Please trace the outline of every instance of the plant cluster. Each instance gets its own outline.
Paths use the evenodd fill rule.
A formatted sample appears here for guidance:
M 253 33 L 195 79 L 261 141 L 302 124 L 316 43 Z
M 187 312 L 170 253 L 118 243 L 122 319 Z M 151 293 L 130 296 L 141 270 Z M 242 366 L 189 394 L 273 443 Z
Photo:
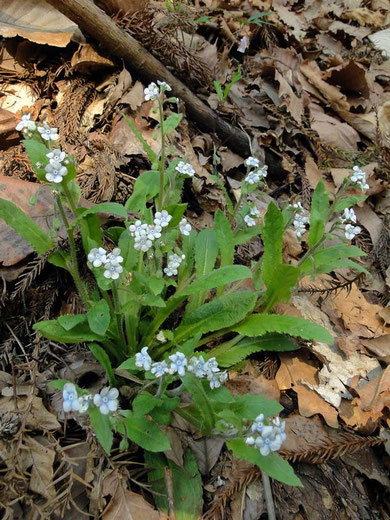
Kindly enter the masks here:
M 213 227 L 197 232 L 185 218 L 186 205 L 181 202 L 182 188 L 197 173 L 186 159 L 171 157 L 167 147 L 167 136 L 180 125 L 181 115 L 175 112 L 176 98 L 166 96 L 171 89 L 166 83 L 158 81 L 145 88 L 145 99 L 153 105 L 159 119 L 160 151 L 155 154 L 129 118 L 128 123 L 148 154 L 151 169 L 140 174 L 127 204 L 103 203 L 87 208 L 80 206 L 80 189 L 77 183 L 74 160 L 57 147 L 58 130 L 45 124 L 38 126 L 26 113 L 17 127 L 25 136 L 24 144 L 38 179 L 48 184 L 54 193 L 58 214 L 67 232 L 69 250 L 59 249 L 55 221 L 48 234 L 11 202 L 0 199 L 0 216 L 32 245 L 39 254 L 49 254 L 49 262 L 70 272 L 85 309 L 84 314 L 68 314 L 36 323 L 34 328 L 45 337 L 63 343 L 86 343 L 107 374 L 108 386 L 93 396 L 73 381 L 58 380 L 51 383 L 63 392 L 63 410 L 68 413 L 88 413 L 97 438 L 108 454 L 115 439 L 120 438 L 120 449 L 126 449 L 130 440 L 145 449 L 149 464 L 157 454 L 170 449 L 170 442 L 164 430 L 176 413 L 194 425 L 201 435 L 215 435 L 224 438 L 236 457 L 249 460 L 272 477 L 292 485 L 300 483 L 287 462 L 277 454 L 286 437 L 284 424 L 277 415 L 283 409 L 278 403 L 256 395 L 232 395 L 226 386 L 230 368 L 255 352 L 293 350 L 298 347 L 291 337 L 330 343 L 334 340 L 326 329 L 305 319 L 275 314 L 274 309 L 279 302 L 288 302 L 300 279 L 345 267 L 365 271 L 351 259 L 365 254 L 348 242 L 359 232 L 352 206 L 366 197 L 347 194 L 350 187 L 367 188 L 364 172 L 357 167 L 345 181 L 331 203 L 322 181 L 318 183 L 313 195 L 310 211 L 306 215 L 302 204 L 286 205 L 282 210 L 272 201 L 263 217 L 250 199 L 250 194 L 266 187 L 267 168 L 255 156 L 245 159 L 246 172 L 236 204 L 226 191 L 226 212 L 219 210 L 215 213 Z M 296 265 L 284 264 L 282 254 L 283 234 L 292 225 L 297 237 L 305 242 L 306 251 Z M 236 247 L 256 236 L 261 236 L 265 253 L 249 266 L 234 264 Z M 123 225 L 101 225 L 98 212 L 107 212 L 122 220 Z M 94 282 L 81 275 L 80 264 L 86 260 Z M 81 237 L 83 252 L 76 248 L 75 236 Z M 131 400 L 120 388 L 131 386 Z

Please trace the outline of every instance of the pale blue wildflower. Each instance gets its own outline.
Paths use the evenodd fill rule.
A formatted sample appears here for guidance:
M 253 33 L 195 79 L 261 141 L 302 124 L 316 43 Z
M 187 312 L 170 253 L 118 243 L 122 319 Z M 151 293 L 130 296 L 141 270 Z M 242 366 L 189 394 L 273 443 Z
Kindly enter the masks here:
M 117 388 L 112 388 L 106 387 L 101 390 L 101 392 L 95 395 L 93 399 L 94 404 L 99 408 L 101 414 L 107 415 L 111 412 L 115 412 L 118 407 L 118 400 L 119 392 Z

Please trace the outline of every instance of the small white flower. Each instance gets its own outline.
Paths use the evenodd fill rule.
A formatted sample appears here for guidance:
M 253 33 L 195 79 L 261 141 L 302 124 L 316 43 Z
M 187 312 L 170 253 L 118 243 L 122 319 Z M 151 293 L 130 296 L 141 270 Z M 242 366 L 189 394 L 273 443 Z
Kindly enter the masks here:
M 217 361 L 215 357 L 211 357 L 206 363 L 206 365 L 205 369 L 207 374 L 209 374 L 218 373 L 220 370 Z
M 154 224 L 163 228 L 164 227 L 168 226 L 170 221 L 173 217 L 165 210 L 160 211 L 162 212 L 156 212 L 154 216 Z
M 187 236 L 190 234 L 192 228 L 190 222 L 189 224 L 186 218 L 184 218 L 180 221 L 179 226 L 179 228 L 182 235 Z
M 161 236 L 162 227 L 159 225 L 150 225 L 148 227 L 147 226 L 146 235 L 148 239 L 153 241 L 156 239 L 161 238 L 162 234 Z
M 73 383 L 66 383 L 63 388 L 63 408 L 64 412 L 80 411 L 82 404 L 77 394 L 77 389 Z
M 247 36 L 243 36 L 241 39 L 237 48 L 237 51 L 244 54 L 249 45 L 249 41 Z
M 309 221 L 309 217 L 304 216 L 298 213 L 295 216 L 293 223 L 295 229 L 294 230 L 297 237 L 297 238 L 301 238 L 302 236 L 306 231 L 306 225 Z
M 256 221 L 249 215 L 246 215 L 244 218 L 244 220 L 248 227 L 252 227 L 256 225 Z
M 251 436 L 245 439 L 245 443 L 250 446 L 253 446 L 255 443 L 255 438 Z
M 246 176 L 244 180 L 249 184 L 252 185 L 259 183 L 261 178 L 260 176 L 257 172 L 253 171 Z
M 350 209 L 346 208 L 344 211 L 343 215 L 340 217 L 340 221 L 343 223 L 348 222 L 356 223 L 357 222 L 357 218 L 355 213 L 353 209 L 351 207 Z
M 67 173 L 67 168 L 60 163 L 54 161 L 46 165 L 45 169 L 46 173 L 45 178 L 50 182 L 58 183 L 62 182 L 63 178 Z
M 119 278 L 119 275 L 123 272 L 123 268 L 120 264 L 116 264 L 106 263 L 105 265 L 105 269 L 103 274 L 105 278 L 115 280 Z
M 302 202 L 300 201 L 298 202 L 293 204 L 292 207 L 299 213 L 303 213 L 304 211 L 304 207 L 303 209 Z
M 35 122 L 31 120 L 31 114 L 30 113 L 22 115 L 21 121 L 16 125 L 15 130 L 20 131 L 26 129 L 29 131 L 34 131 L 36 128 L 36 124 Z
M 185 371 L 187 364 L 187 360 L 184 354 L 180 353 L 181 352 L 176 352 L 176 353 L 168 357 L 172 362 L 169 368 L 169 373 L 172 375 L 176 373 L 178 373 L 180 377 L 185 375 Z
M 157 377 L 161 377 L 166 374 L 169 373 L 169 369 L 168 364 L 164 361 L 160 362 L 154 362 L 151 366 L 151 373 Z
M 59 137 L 58 132 L 58 128 L 52 127 L 46 124 L 43 125 L 45 126 L 38 126 L 38 131 L 43 139 L 48 141 L 53 140 L 57 140 Z
M 80 408 L 79 413 L 84 413 L 88 411 L 90 404 L 91 400 L 93 399 L 92 395 L 88 394 L 90 395 L 83 395 L 79 397 L 80 405 L 81 405 Z
M 157 99 L 160 94 L 160 90 L 156 83 L 152 82 L 144 89 L 145 99 L 146 101 L 153 100 Z
M 46 154 L 46 158 L 47 156 L 50 160 L 50 163 L 57 162 L 55 163 L 60 163 L 65 160 L 66 155 L 67 154 L 59 149 L 55 149 L 50 152 Z
M 351 224 L 346 224 L 344 229 L 345 235 L 348 240 L 353 240 L 357 234 L 358 235 L 361 231 L 361 228 L 358 226 L 354 226 Z
M 118 407 L 118 400 L 119 392 L 117 388 L 112 388 L 106 387 L 101 390 L 101 392 L 95 395 L 93 399 L 95 406 L 99 407 L 100 413 L 107 416 L 110 412 L 115 412 Z
M 355 184 L 356 184 L 363 190 L 369 189 L 369 186 L 366 181 L 366 174 L 364 171 L 363 172 L 359 166 L 353 166 L 353 171 L 349 178 Z
M 113 264 L 114 266 L 119 264 L 123 262 L 123 258 L 121 254 L 120 248 L 114 248 L 108 255 L 107 253 L 106 264 L 106 268 L 109 263 L 111 267 Z
M 222 384 L 226 382 L 228 375 L 226 371 L 222 372 L 210 373 L 207 374 L 207 378 L 210 384 L 210 388 L 213 389 L 219 388 Z
M 192 372 L 196 376 L 200 378 L 202 378 L 206 376 L 207 370 L 207 364 L 202 355 L 198 357 L 194 356 L 189 360 L 188 369 L 188 371 Z
M 267 165 L 263 165 L 262 167 L 257 170 L 256 169 L 256 173 L 261 177 L 259 178 L 263 178 L 267 177 L 268 171 L 268 167 Z
M 160 330 L 156 337 L 156 338 L 159 342 L 164 343 L 167 341 L 167 337 L 166 339 L 164 332 L 161 330 Z
M 106 263 L 107 258 L 106 256 L 107 254 L 104 248 L 98 247 L 100 248 L 94 248 L 89 252 L 88 257 L 89 263 L 90 261 L 95 268 L 99 267 L 103 264 Z
M 256 158 L 251 156 L 247 158 L 244 163 L 246 165 L 244 166 L 258 168 L 260 165 L 260 160 Z
M 129 230 L 133 237 L 137 232 L 139 232 L 142 230 L 146 230 L 147 228 L 147 224 L 143 224 L 140 220 L 137 220 L 133 225 L 132 223 L 129 227 Z
M 250 211 L 250 215 L 254 217 L 258 218 L 260 217 L 260 213 L 256 206 L 253 206 Z
M 195 173 L 195 171 L 191 164 L 188 163 L 184 161 L 180 161 L 176 167 L 175 169 L 178 173 L 189 176 L 190 177 L 194 177 Z
M 161 93 L 162 92 L 168 91 L 168 92 L 172 90 L 169 84 L 168 84 L 164 81 L 157 80 L 157 84 L 159 85 Z
M 176 254 L 171 254 L 168 256 L 168 260 L 167 267 L 163 269 L 166 275 L 167 273 L 167 276 L 174 276 L 178 274 L 178 269 L 182 262 L 185 258 L 184 254 L 180 256 Z
M 153 245 L 152 240 L 149 239 L 146 234 L 144 235 L 136 235 L 135 238 L 134 248 L 140 251 L 147 252 L 152 246 Z
M 151 367 L 152 361 L 152 360 L 148 353 L 148 348 L 150 347 L 143 347 L 140 352 L 137 353 L 135 357 L 135 366 L 142 368 L 146 371 L 149 371 Z

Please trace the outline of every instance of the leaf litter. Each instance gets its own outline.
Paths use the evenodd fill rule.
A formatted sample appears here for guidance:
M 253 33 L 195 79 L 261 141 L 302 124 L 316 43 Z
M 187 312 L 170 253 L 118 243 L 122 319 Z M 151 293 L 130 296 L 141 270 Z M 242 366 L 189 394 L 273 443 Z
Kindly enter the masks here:
M 360 247 L 368 253 L 364 263 L 373 277 L 356 278 L 350 271 L 321 281 L 304 281 L 301 292 L 278 312 L 308 318 L 326 327 L 335 339 L 333 345 L 305 342 L 294 352 L 258 354 L 235 370 L 229 384 L 238 393 L 252 392 L 278 399 L 284 407 L 288 436 L 282 455 L 293 462 L 304 485 L 303 490 L 273 483 L 275 504 L 281 518 L 347 518 L 388 518 L 389 504 L 385 494 L 371 490 L 369 480 L 377 481 L 380 490 L 388 490 L 387 461 L 379 431 L 389 427 L 390 388 L 389 365 L 390 354 L 389 305 L 390 234 L 386 234 L 390 206 L 387 201 L 390 158 L 390 73 L 388 40 L 390 8 L 383 0 L 365 2 L 294 0 L 183 1 L 183 14 L 173 16 L 163 1 L 103 0 L 96 2 L 177 75 L 192 82 L 191 86 L 211 107 L 248 133 L 253 152 L 276 160 L 268 179 L 270 197 L 280 202 L 300 200 L 310 202 L 312 190 L 322 176 L 331 195 L 354 164 L 363 164 L 369 175 L 368 201 L 359 205 L 356 212 L 364 233 Z M 33 252 L 3 225 L 0 251 L 3 307 L 2 324 L 0 423 L 0 458 L 4 483 L 0 483 L 0 503 L 6 518 L 31 518 L 35 510 L 44 518 L 77 518 L 100 514 L 107 519 L 126 516 L 138 520 L 168 517 L 153 506 L 161 502 L 149 492 L 145 470 L 136 453 L 114 455 L 108 464 L 97 447 L 87 424 L 57 420 L 56 395 L 45 383 L 55 375 L 71 374 L 89 388 L 105 379 L 93 363 L 85 363 L 82 345 L 64 355 L 61 345 L 39 344 L 29 328 L 30 321 L 54 314 L 54 308 L 77 309 L 77 299 L 71 290 L 52 291 L 58 281 L 49 265 L 33 275 L 22 294 L 26 310 L 20 310 L 21 299 L 8 297 L 16 278 L 26 271 Z M 14 0 L 0 10 L 1 52 L 0 130 L 3 195 L 23 205 L 46 226 L 50 202 L 35 182 L 14 127 L 17 113 L 24 109 L 59 126 L 66 151 L 76 154 L 84 198 L 92 202 L 127 200 L 137 176 L 148 168 L 146 156 L 120 115 L 125 112 L 151 147 L 159 147 L 154 138 L 155 118 L 150 104 L 143 102 L 143 83 L 92 43 L 78 38 L 76 27 L 55 11 L 55 27 L 50 25 L 54 9 L 42 2 L 4 32 L 10 14 L 31 5 L 32 0 Z M 177 420 L 170 434 L 173 447 L 169 462 L 179 467 L 191 449 L 203 476 L 205 518 L 257 519 L 265 512 L 264 494 L 258 469 L 233 459 L 218 440 L 197 438 L 187 423 Z M 189 118 L 184 118 L 181 133 L 172 134 L 170 147 L 190 157 L 198 176 L 186 190 L 192 224 L 199 229 L 206 228 L 217 208 L 224 209 L 224 197 L 214 175 L 233 193 L 238 189 L 242 159 L 222 142 L 216 151 L 214 133 L 201 133 Z M 227 84 L 241 63 L 244 74 L 221 106 L 211 85 L 214 78 Z M 286 234 L 284 254 L 294 265 L 302 248 L 294 236 Z M 248 262 L 259 254 L 260 243 L 240 252 L 240 261 Z M 269 12 L 265 23 L 242 23 L 259 12 Z M 242 56 L 235 50 L 244 34 L 250 43 Z M 38 193 L 36 204 L 26 203 Z M 192 23 L 203 15 L 204 22 Z

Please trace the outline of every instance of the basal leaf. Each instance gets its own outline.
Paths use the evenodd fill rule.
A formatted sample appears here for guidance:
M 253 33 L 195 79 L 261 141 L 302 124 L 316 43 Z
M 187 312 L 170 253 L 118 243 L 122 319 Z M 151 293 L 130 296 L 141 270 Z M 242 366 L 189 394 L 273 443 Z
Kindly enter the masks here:
M 76 343 L 88 341 L 101 341 L 103 338 L 92 332 L 86 323 L 82 323 L 74 327 L 68 331 L 62 327 L 57 320 L 50 320 L 46 321 L 42 321 L 34 324 L 33 328 L 45 337 L 54 341 L 65 343 Z
M 310 222 L 310 227 L 307 242 L 310 247 L 317 243 L 322 237 L 324 233 L 329 205 L 329 196 L 322 179 L 320 179 L 313 194 L 311 207 Z
M 275 332 L 300 337 L 307 340 L 312 340 L 329 344 L 333 343 L 333 337 L 325 328 L 308 320 L 293 316 L 271 314 L 253 314 L 239 324 L 232 327 L 233 330 L 243 335 L 252 337 L 255 336 L 261 336 L 270 332 Z
M 242 291 L 240 292 L 224 295 L 210 302 L 203 305 L 190 314 L 186 316 L 182 323 L 175 331 L 175 341 L 178 342 L 188 338 L 199 332 L 205 333 L 229 327 L 241 320 L 253 309 L 257 299 L 256 294 L 250 291 Z
M 11 227 L 34 248 L 37 253 L 41 254 L 45 253 L 54 247 L 54 243 L 47 233 L 38 225 L 16 205 L 12 202 L 4 199 L 0 199 L 0 219 L 3 219 L 7 225 Z
M 201 277 L 196 280 L 180 293 L 184 295 L 190 295 L 200 291 L 208 290 L 240 280 L 251 278 L 252 274 L 250 269 L 241 265 L 229 265 L 213 271 Z
M 219 249 L 220 253 L 220 263 L 221 267 L 228 266 L 232 265 L 234 260 L 234 237 L 232 229 L 230 224 L 225 214 L 224 214 L 219 208 L 215 214 L 214 221 L 214 228 Z
M 127 437 L 144 449 L 153 452 L 161 452 L 171 449 L 169 440 L 165 433 L 160 430 L 157 425 L 144 417 L 135 416 L 132 412 L 126 411 L 127 416 L 123 419 L 126 429 Z
M 282 249 L 284 225 L 282 213 L 272 201 L 269 205 L 265 216 L 264 225 L 262 229 L 262 238 L 264 246 L 264 252 L 262 260 L 262 278 L 267 287 L 271 285 L 275 285 L 276 280 L 274 275 L 278 268 L 282 263 Z

